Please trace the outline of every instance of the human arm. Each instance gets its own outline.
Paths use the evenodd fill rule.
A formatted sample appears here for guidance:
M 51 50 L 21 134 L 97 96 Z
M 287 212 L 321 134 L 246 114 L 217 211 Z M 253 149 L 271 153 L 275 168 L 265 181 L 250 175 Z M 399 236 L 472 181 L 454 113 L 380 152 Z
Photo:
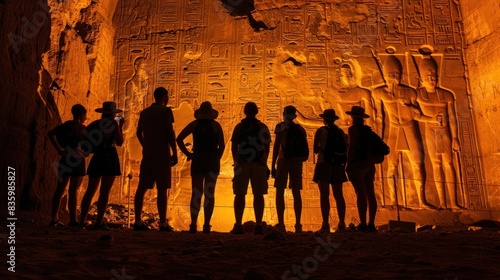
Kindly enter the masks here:
M 317 130 L 316 130 L 313 141 L 313 153 L 318 154 L 320 151 L 320 142 L 321 128 Z
M 272 159 L 271 174 L 273 178 L 275 178 L 276 172 L 276 163 L 279 153 L 281 145 L 282 137 L 282 133 L 283 133 L 279 128 L 279 124 L 278 124 L 275 130 L 275 136 L 276 134 L 275 141 L 273 147 Z
M 233 133 L 231 139 L 231 152 L 233 160 L 234 163 L 236 164 L 238 160 L 238 146 L 239 132 L 238 127 L 239 129 L 239 125 L 238 125 L 234 128 Z
M 456 115 L 455 105 L 453 97 L 452 96 L 450 101 L 449 99 L 447 103 L 448 109 L 448 118 L 451 136 L 452 136 L 452 149 L 455 151 L 460 151 L 460 142 L 458 138 L 458 125 Z
M 218 153 L 219 159 L 222 158 L 225 148 L 224 135 L 223 130 L 221 126 L 218 122 L 216 122 L 218 147 Z
M 193 133 L 195 125 L 196 125 L 196 121 L 193 121 L 184 128 L 177 137 L 176 140 L 178 146 L 182 153 L 186 155 L 188 161 L 192 159 L 193 155 L 193 152 L 190 152 L 185 145 L 184 140 L 186 137 Z
M 136 135 L 142 147 L 144 147 L 144 143 L 143 128 L 143 122 L 141 117 L 140 116 L 138 123 L 136 133 Z
M 57 127 L 48 132 L 47 135 L 51 144 L 55 148 L 58 153 L 58 154 L 62 156 L 66 154 L 68 152 L 64 149 L 66 148 L 61 147 L 57 141 L 56 136 L 56 131 Z
M 115 127 L 115 129 L 113 131 L 114 140 L 117 146 L 122 146 L 124 141 L 123 134 L 122 130 L 124 122 L 125 122 L 124 118 L 122 118 L 118 121 L 112 119 L 113 124 Z

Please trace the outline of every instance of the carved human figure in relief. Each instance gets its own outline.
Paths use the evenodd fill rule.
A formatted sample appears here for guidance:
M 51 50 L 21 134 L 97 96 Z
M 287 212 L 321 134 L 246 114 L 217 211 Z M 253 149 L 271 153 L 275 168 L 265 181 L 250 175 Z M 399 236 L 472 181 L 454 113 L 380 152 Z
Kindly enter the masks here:
M 339 127 L 347 129 L 351 124 L 351 118 L 346 115 L 345 112 L 350 110 L 354 106 L 359 106 L 364 108 L 366 113 L 371 115 L 373 110 L 373 104 L 370 91 L 367 89 L 360 87 L 356 79 L 356 73 L 353 66 L 347 63 L 343 63 L 341 67 L 340 72 L 340 85 L 339 94 L 340 100 L 336 102 L 337 106 L 336 111 L 340 112 L 340 116 L 341 122 L 339 122 Z
M 415 89 L 401 83 L 402 71 L 402 66 L 399 60 L 394 56 L 389 56 L 383 66 L 383 74 L 386 82 L 385 85 L 375 88 L 372 95 L 374 99 L 376 111 L 376 121 L 379 126 L 383 128 L 383 137 L 386 142 L 391 148 L 391 152 L 387 157 L 387 173 L 383 176 L 389 179 L 386 180 L 389 191 L 391 205 L 396 205 L 396 200 L 394 187 L 393 176 L 397 173 L 399 158 L 406 154 L 410 162 L 413 177 L 411 177 L 406 174 L 407 182 L 412 182 L 415 186 L 420 208 L 429 208 L 434 206 L 427 203 L 425 195 L 425 183 L 424 152 L 422 144 L 422 140 L 418 132 L 418 124 L 415 120 L 425 118 L 421 113 L 418 107 L 417 100 L 417 94 Z M 385 114 L 385 119 L 388 123 L 383 123 L 383 114 Z
M 134 75 L 126 82 L 125 87 L 124 110 L 124 117 L 128 120 L 124 127 L 125 145 L 125 152 L 124 157 L 127 161 L 133 160 L 139 163 L 141 159 L 141 147 L 135 133 L 137 124 L 139 120 L 139 115 L 144 106 L 148 101 L 144 99 L 148 96 L 149 84 L 148 75 L 146 69 L 146 63 L 145 58 L 141 57 L 134 60 Z M 131 167 L 129 161 L 125 167 L 125 172 L 129 172 Z
M 457 180 L 455 168 L 453 161 L 453 151 L 460 151 L 460 145 L 458 137 L 458 127 L 455 106 L 455 99 L 453 93 L 437 86 L 438 82 L 437 64 L 433 58 L 423 58 L 419 65 L 419 76 L 420 86 L 417 90 L 418 94 L 417 100 L 423 113 L 429 116 L 434 116 L 435 120 L 431 122 L 425 122 L 425 143 L 428 155 L 431 161 L 435 181 L 439 198 L 439 207 L 443 209 L 450 208 L 463 208 L 458 204 L 457 195 Z M 446 199 L 449 194 L 450 200 L 448 204 Z

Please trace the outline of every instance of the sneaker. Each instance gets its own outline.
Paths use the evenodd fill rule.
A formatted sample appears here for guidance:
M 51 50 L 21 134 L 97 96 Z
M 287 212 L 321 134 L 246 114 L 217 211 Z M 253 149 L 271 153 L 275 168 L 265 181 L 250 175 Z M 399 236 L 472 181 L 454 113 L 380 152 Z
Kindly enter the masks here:
M 304 232 L 302 230 L 302 225 L 300 224 L 296 224 L 295 227 L 295 233 L 300 233 Z
M 209 234 L 211 231 L 211 225 L 203 225 L 203 233 L 205 234 Z
M 321 228 L 319 228 L 321 229 L 316 232 L 318 233 L 330 233 L 330 225 L 328 224 L 323 224 Z
M 368 224 L 367 229 L 368 232 L 377 232 L 377 230 L 374 224 Z
M 260 235 L 264 234 L 263 227 L 262 225 L 255 225 L 254 232 L 254 234 L 259 235 Z
M 57 221 L 51 221 L 48 226 L 51 227 L 56 227 L 65 226 L 65 224 L 61 222 L 59 220 Z
M 173 232 L 174 230 L 174 228 L 167 223 L 166 226 L 162 226 L 160 225 L 159 231 L 162 232 Z
M 133 229 L 135 231 L 148 231 L 151 229 L 148 226 L 143 223 L 139 224 L 141 225 L 134 224 Z
M 346 226 L 345 223 L 339 223 L 336 230 L 334 231 L 337 232 L 341 232 L 346 230 Z
M 274 226 L 275 230 L 276 230 L 280 232 L 284 233 L 286 232 L 286 228 L 284 224 L 277 224 Z
M 368 225 L 366 224 L 359 224 L 356 228 L 357 231 L 364 232 L 366 232 L 370 231 L 368 229 Z
M 240 225 L 234 224 L 234 226 L 232 230 L 231 229 L 230 233 L 235 234 L 244 234 L 243 227 L 244 226 Z
M 197 226 L 195 225 L 190 225 L 189 228 L 189 233 L 197 233 Z

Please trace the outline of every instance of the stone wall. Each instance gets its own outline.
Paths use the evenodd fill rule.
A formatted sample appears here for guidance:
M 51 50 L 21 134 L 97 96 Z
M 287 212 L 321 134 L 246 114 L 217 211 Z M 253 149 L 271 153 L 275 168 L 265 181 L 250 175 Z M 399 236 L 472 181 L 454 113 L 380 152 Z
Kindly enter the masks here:
M 48 210 L 55 187 L 56 179 L 53 164 L 57 162 L 58 156 L 46 137 L 47 132 L 58 124 L 71 118 L 70 107 L 76 103 L 81 103 L 89 110 L 88 119 L 94 119 L 98 117 L 92 110 L 110 97 L 109 82 L 110 70 L 113 65 L 111 38 L 115 35 L 111 20 L 117 1 L 80 1 L 32 0 L 30 1 L 0 1 L 0 15 L 1 41 L 5 43 L 0 46 L 0 67 L 2 74 L 1 86 L 2 90 L 0 106 L 0 147 L 6 147 L 2 153 L 1 170 L 6 170 L 10 166 L 16 168 L 16 199 L 20 209 L 37 209 Z M 1 172 L 2 182 L 6 182 L 6 172 Z M 0 205 L 4 205 L 7 200 L 2 198 Z
M 263 103 L 263 115 L 273 127 L 280 117 L 281 102 L 311 99 L 312 106 L 301 108 L 307 114 L 321 111 L 333 92 L 303 90 L 321 82 L 317 78 L 306 82 L 296 78 L 306 73 L 320 79 L 323 63 L 317 46 L 305 48 L 295 47 L 288 50 L 271 44 L 274 51 L 256 64 L 250 60 L 281 33 L 287 41 L 297 36 L 293 28 L 304 28 L 316 36 L 304 38 L 314 43 L 326 41 L 334 55 L 330 57 L 335 63 L 325 71 L 339 82 L 325 85 L 337 89 L 343 78 L 335 76 L 341 72 L 340 62 L 350 60 L 352 69 L 364 69 L 363 77 L 355 82 L 370 90 L 382 81 L 372 56 L 361 42 L 353 51 L 352 46 L 334 47 L 341 40 L 375 40 L 369 36 L 354 36 L 349 29 L 356 25 L 356 32 L 369 32 L 371 27 L 387 33 L 389 40 L 402 35 L 403 18 L 393 18 L 389 10 L 402 1 L 382 1 L 392 25 L 365 19 L 376 18 L 372 11 L 379 1 L 363 1 L 363 6 L 335 1 L 325 7 L 306 8 L 307 24 L 299 23 L 303 18 L 296 10 L 306 7 L 306 1 L 296 1 L 291 6 L 285 1 L 255 1 L 254 26 L 246 17 L 246 12 L 229 14 L 217 1 L 207 2 L 195 1 L 193 5 L 177 4 L 173 1 L 147 1 L 153 5 L 135 5 L 131 14 L 117 8 L 118 1 L 39 0 L 21 1 L 0 0 L 0 40 L 5 43 L 0 45 L 1 94 L 0 99 L 0 147 L 4 147 L 0 164 L 2 182 L 6 182 L 6 171 L 9 166 L 16 168 L 17 201 L 22 208 L 48 211 L 56 180 L 53 168 L 57 155 L 46 137 L 47 131 L 71 117 L 70 109 L 73 104 L 80 103 L 87 107 L 89 121 L 100 117 L 92 111 L 105 100 L 124 101 L 125 84 L 132 81 L 141 62 L 145 65 L 144 72 L 152 75 L 148 91 L 159 85 L 172 87 L 171 105 L 176 108 L 177 129 L 181 129 L 203 97 L 209 99 L 222 108 L 229 102 L 221 87 L 250 94 L 264 89 L 264 84 L 251 89 L 248 84 L 256 82 L 252 68 L 260 67 L 277 59 L 284 63 L 267 64 L 271 72 L 264 72 L 259 79 L 274 80 L 274 86 L 286 93 L 283 100 L 278 97 L 272 102 Z M 460 46 L 464 47 L 465 80 L 461 66 L 451 70 L 446 79 L 447 86 L 460 95 L 460 106 L 465 113 L 472 112 L 472 126 L 464 125 L 461 129 L 470 129 L 471 141 L 464 146 L 479 152 L 472 157 L 461 157 L 461 176 L 467 184 L 480 190 L 477 200 L 481 209 L 500 210 L 500 136 L 494 124 L 500 121 L 499 109 L 500 87 L 498 64 L 500 60 L 499 34 L 500 18 L 498 1 L 450 0 L 445 3 L 454 20 L 455 49 L 435 49 L 445 57 L 454 51 L 462 55 Z M 201 83 L 192 83 L 197 70 L 210 70 L 202 60 L 210 61 L 215 70 L 226 67 L 234 73 L 245 74 L 250 80 L 226 81 L 220 72 L 201 72 Z M 220 110 L 228 138 L 235 120 L 241 116 L 241 102 L 231 103 L 228 110 Z M 189 177 L 185 169 L 178 168 L 176 186 L 183 185 L 182 192 L 172 195 L 189 196 Z M 240 65 L 234 62 L 235 54 L 224 50 L 247 52 Z M 159 59 L 163 55 L 168 59 L 173 52 L 177 70 Z M 230 184 L 230 168 L 221 177 L 221 183 Z M 200 32 L 211 46 L 195 43 Z M 466 80 L 466 89 L 462 92 L 455 81 Z M 197 85 L 205 92 L 199 97 L 194 95 Z M 158 38 L 151 45 L 141 44 L 148 38 Z M 417 29 L 423 21 L 404 25 Z M 395 52 L 413 52 L 396 45 Z M 131 158 L 140 156 L 140 151 L 132 149 Z M 155 206 L 153 194 L 148 203 L 153 211 Z M 230 195 L 222 201 L 224 205 L 231 205 Z M 120 188 L 118 196 L 122 200 L 126 189 Z M 134 170 L 135 159 L 124 171 Z M 0 207 L 7 201 L 1 191 Z M 157 5 L 161 12 L 156 14 L 150 7 Z M 148 94 L 144 100 L 146 105 L 153 99 Z M 407 80 L 411 86 L 416 87 L 416 80 Z M 385 51 L 393 51 L 392 46 L 384 45 Z M 367 72 L 363 65 L 369 65 L 373 71 Z M 288 91 L 295 87 L 301 88 L 298 92 Z M 152 54 L 157 54 L 158 61 L 153 61 Z M 172 215 L 188 216 L 178 211 Z M 307 170 L 311 172 L 313 164 L 309 163 Z M 228 37 L 236 29 L 238 35 Z M 265 98 L 272 98 L 272 89 Z M 409 1 L 411 5 L 418 5 L 417 1 Z M 171 14 L 167 10 L 177 6 Z M 176 42 L 174 46 L 162 43 Z M 114 37 L 117 26 L 121 29 Z M 245 44 L 234 47 L 235 42 Z
M 478 145 L 480 150 L 482 166 L 484 170 L 484 182 L 487 187 L 489 207 L 497 211 L 500 210 L 500 135 L 498 123 L 500 123 L 500 15 L 500 3 L 495 0 L 476 1 L 472 0 L 460 0 L 462 6 L 463 28 L 465 36 L 466 48 L 467 74 L 469 82 L 469 91 L 475 119 L 475 124 L 478 135 Z

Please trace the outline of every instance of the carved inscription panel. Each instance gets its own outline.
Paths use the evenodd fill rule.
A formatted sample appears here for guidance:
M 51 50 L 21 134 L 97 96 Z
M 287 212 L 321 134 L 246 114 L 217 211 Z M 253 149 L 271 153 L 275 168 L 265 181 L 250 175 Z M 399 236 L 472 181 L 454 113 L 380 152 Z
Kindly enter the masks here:
M 293 1 L 293 5 L 255 1 L 253 10 L 238 10 L 247 0 L 235 1 L 235 6 L 222 5 L 221 1 L 132 0 L 119 2 L 114 19 L 116 30 L 115 46 L 116 68 L 112 83 L 115 90 L 114 98 L 123 110 L 128 123 L 125 128 L 126 142 L 121 152 L 124 173 L 137 178 L 142 151 L 135 136 L 138 113 L 153 102 L 152 91 L 161 85 L 169 90 L 169 105 L 173 108 L 176 119 L 175 126 L 177 133 L 193 119 L 193 111 L 204 101 L 209 100 L 219 112 L 218 120 L 224 129 L 226 143 L 230 138 L 233 128 L 243 117 L 242 106 L 249 101 L 257 102 L 259 109 L 258 118 L 267 124 L 271 131 L 281 119 L 285 105 L 295 105 L 299 112 L 296 120 L 306 128 L 311 147 L 315 130 L 323 124 L 318 115 L 328 108 L 335 109 L 340 118 L 336 123 L 346 132 L 352 121 L 345 112 L 355 105 L 364 107 L 370 118 L 366 121 L 391 145 L 391 153 L 383 164 L 377 166 L 376 189 L 379 206 L 396 205 L 396 193 L 400 205 L 416 209 L 460 208 L 479 209 L 486 206 L 474 124 L 469 107 L 470 97 L 464 76 L 462 29 L 456 24 L 461 15 L 458 1 L 447 0 L 335 1 Z M 182 224 L 188 225 L 190 189 L 189 164 L 183 157 L 174 169 L 173 187 L 169 195 L 170 214 Z M 232 160 L 228 142 L 217 186 L 214 220 L 225 228 L 232 226 Z M 316 186 L 312 181 L 315 159 L 312 154 L 304 167 L 304 210 L 302 223 L 312 228 L 320 226 L 319 194 Z M 276 223 L 273 183 L 271 178 L 264 219 Z M 355 212 L 355 195 L 349 183 L 345 183 L 345 194 L 349 211 Z M 286 194 L 286 222 L 293 225 L 292 197 Z M 245 219 L 254 219 L 250 208 L 245 215 Z M 131 189 L 135 190 L 137 179 L 132 179 Z M 332 211 L 332 225 L 337 220 Z

